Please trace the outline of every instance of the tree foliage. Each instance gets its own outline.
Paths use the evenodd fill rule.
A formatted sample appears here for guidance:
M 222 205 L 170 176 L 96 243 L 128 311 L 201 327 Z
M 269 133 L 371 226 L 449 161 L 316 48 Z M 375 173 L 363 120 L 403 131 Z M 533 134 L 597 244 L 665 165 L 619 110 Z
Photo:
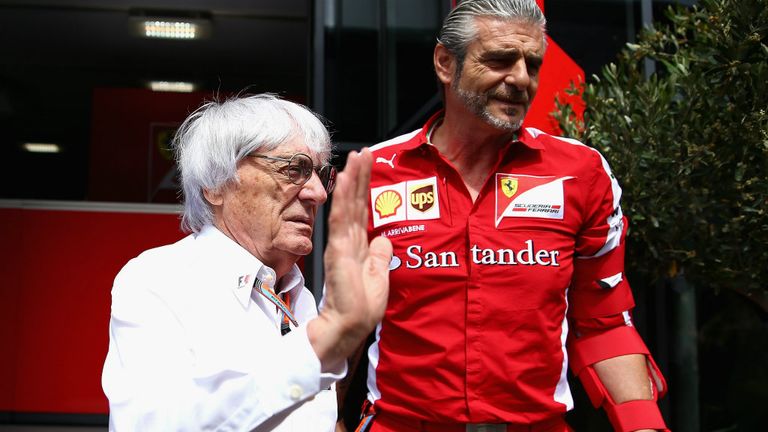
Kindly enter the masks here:
M 684 268 L 689 279 L 700 286 L 734 289 L 750 295 L 765 296 L 768 282 L 768 133 L 768 0 L 701 0 L 697 7 L 669 7 L 666 15 L 668 23 L 645 29 L 634 44 L 627 44 L 615 63 L 607 66 L 580 89 L 586 106 L 583 121 L 577 119 L 570 105 L 561 105 L 555 115 L 563 131 L 599 149 L 608 159 L 624 190 L 622 205 L 631 222 L 628 258 L 629 268 L 655 278 Z M 653 60 L 658 70 L 649 77 L 645 77 L 644 62 Z

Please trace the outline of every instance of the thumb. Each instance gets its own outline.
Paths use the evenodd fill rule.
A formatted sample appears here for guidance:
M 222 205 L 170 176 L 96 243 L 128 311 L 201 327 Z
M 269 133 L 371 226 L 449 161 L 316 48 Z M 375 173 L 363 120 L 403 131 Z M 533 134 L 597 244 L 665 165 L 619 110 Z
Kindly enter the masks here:
M 390 240 L 382 236 L 378 236 L 371 241 L 369 250 L 368 269 L 369 274 L 387 273 L 392 256 L 393 249 Z

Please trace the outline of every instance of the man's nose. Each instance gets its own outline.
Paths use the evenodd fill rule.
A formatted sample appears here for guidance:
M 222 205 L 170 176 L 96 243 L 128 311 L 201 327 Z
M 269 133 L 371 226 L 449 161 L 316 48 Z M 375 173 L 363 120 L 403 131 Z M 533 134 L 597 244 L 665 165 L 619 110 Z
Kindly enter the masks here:
M 299 198 L 303 200 L 307 200 L 320 205 L 326 201 L 328 196 L 318 174 L 313 170 L 310 178 L 302 187 L 299 193 Z
M 525 91 L 530 83 L 530 77 L 528 71 L 528 67 L 525 59 L 521 58 L 512 65 L 505 77 L 504 83 L 515 88 L 520 91 Z

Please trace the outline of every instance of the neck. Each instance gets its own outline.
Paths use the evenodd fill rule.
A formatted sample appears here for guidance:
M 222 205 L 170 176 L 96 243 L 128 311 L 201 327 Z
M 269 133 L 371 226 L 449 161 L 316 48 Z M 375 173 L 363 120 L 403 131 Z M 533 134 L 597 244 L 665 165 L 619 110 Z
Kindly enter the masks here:
M 430 140 L 442 155 L 453 164 L 461 176 L 474 200 L 491 171 L 496 165 L 500 148 L 509 142 L 514 138 L 514 133 L 497 129 L 471 113 L 446 110 L 445 116 L 441 124 L 437 125 L 432 134 Z
M 276 288 L 282 278 L 289 272 L 293 265 L 294 261 L 290 261 L 290 264 L 286 265 L 275 265 L 262 261 L 266 265 L 274 270 L 276 274 Z
M 224 234 L 247 251 L 265 265 L 275 271 L 277 281 L 287 274 L 298 260 L 300 256 L 290 255 L 285 252 L 276 250 L 260 250 L 254 242 L 249 241 L 248 236 L 238 236 L 236 230 L 231 230 L 221 219 L 215 218 L 214 225 L 218 229 Z

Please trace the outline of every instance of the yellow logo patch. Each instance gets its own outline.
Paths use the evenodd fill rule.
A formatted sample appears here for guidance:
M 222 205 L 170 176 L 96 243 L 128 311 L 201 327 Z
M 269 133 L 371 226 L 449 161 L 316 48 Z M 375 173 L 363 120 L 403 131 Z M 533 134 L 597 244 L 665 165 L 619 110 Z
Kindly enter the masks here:
M 500 180 L 500 187 L 504 195 L 508 198 L 510 198 L 515 195 L 518 189 L 518 179 L 513 177 L 501 177 Z
M 386 190 L 378 195 L 375 200 L 375 209 L 381 218 L 394 215 L 402 203 L 402 199 L 398 193 L 392 190 Z

